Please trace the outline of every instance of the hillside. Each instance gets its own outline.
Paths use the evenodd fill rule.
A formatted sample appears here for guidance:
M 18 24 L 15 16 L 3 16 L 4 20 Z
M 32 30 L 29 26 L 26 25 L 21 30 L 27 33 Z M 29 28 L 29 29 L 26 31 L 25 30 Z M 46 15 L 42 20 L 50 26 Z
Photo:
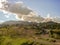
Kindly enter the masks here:
M 19 21 L 8 21 L 6 22 L 5 22 L 1 24 L 0 25 L 0 45 L 56 45 L 60 45 L 59 41 L 60 43 L 60 35 L 59 37 L 60 33 L 60 23 L 52 22 L 54 21 L 40 23 L 33 22 Z M 51 43 L 52 43 L 53 44 L 51 44 Z

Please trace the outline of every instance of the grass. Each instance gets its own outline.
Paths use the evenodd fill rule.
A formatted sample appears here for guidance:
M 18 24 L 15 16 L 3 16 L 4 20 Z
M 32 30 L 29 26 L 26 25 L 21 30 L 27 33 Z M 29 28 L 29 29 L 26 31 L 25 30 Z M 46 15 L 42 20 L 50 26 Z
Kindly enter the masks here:
M 0 45 L 21 45 L 23 43 L 27 42 L 29 40 L 25 38 L 15 38 L 15 39 L 5 36 L 4 35 L 1 39 L 1 44 Z M 2 40 L 3 38 L 3 42 Z
M 32 45 L 32 43 L 34 43 L 34 45 L 54 45 L 55 42 L 57 41 L 54 39 L 50 37 L 49 37 L 50 34 L 48 34 L 48 36 L 45 35 L 43 34 L 44 32 L 42 32 L 42 34 L 39 33 L 43 30 L 41 29 L 38 30 L 38 28 L 36 29 L 36 28 L 33 28 L 33 27 L 31 28 L 27 26 L 24 27 L 24 26 L 22 27 L 13 26 L 11 27 L 10 26 L 9 27 L 7 26 L 7 28 L 5 27 L 0 28 L 0 45 L 23 45 L 26 44 L 26 45 Z M 55 36 L 58 37 L 59 36 L 60 39 L 60 36 L 59 36 L 60 34 L 59 33 L 60 33 L 60 30 L 56 30 L 54 29 L 54 30 L 52 29 L 53 30 L 53 36 Z M 56 34 L 58 35 L 56 36 Z M 52 33 L 51 36 L 52 36 Z M 27 27 L 28 27 L 28 28 Z M 46 31 L 47 31 L 47 30 Z M 49 32 L 49 31 L 48 31 Z M 59 32 L 59 33 L 58 32 Z M 58 34 L 59 34 L 59 35 Z M 42 36 L 41 36 L 42 35 Z M 23 37 L 23 38 L 22 38 Z M 52 43 L 52 44 L 51 44 Z

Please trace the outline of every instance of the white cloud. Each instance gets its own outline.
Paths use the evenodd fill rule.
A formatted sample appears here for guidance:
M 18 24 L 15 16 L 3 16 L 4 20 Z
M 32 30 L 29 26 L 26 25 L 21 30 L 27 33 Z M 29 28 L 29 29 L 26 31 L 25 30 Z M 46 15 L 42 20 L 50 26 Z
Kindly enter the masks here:
M 12 3 L 7 0 L 0 0 L 0 11 L 3 11 L 5 13 L 3 14 L 10 13 L 8 12 L 18 15 L 16 16 L 15 16 L 17 19 L 22 18 L 23 15 L 29 15 L 31 11 L 32 12 L 33 12 L 31 8 L 30 8 L 24 4 L 23 3 L 22 1 Z M 9 16 L 4 15 L 8 18 Z M 18 17 L 19 17 L 20 18 L 18 18 Z
M 20 19 L 15 13 L 15 17 L 17 20 L 21 20 Z
M 50 18 L 50 14 L 48 12 L 47 17 L 48 18 Z
M 15 18 L 19 20 L 23 20 L 32 21 L 36 20 L 35 21 L 39 20 L 38 21 L 41 19 L 37 16 L 38 14 L 29 7 L 25 5 L 22 1 L 16 2 L 13 3 L 8 1 L 9 0 L 2 0 L 4 1 L 0 0 L 0 6 L 1 4 L 0 9 L 0 10 L 4 12 L 4 14 L 8 13 L 11 14 L 9 13 L 15 14 Z M 7 18 L 9 18 L 9 16 L 7 15 L 4 16 Z
M 6 19 L 7 18 L 11 17 L 9 15 L 5 15 Z
M 0 0 L 0 2 L 6 2 L 6 0 Z
M 24 2 L 17 2 L 13 3 L 6 1 L 2 2 L 0 2 L 0 6 L 1 4 L 0 8 L 1 10 L 6 11 L 17 14 L 18 15 L 19 14 L 23 15 L 27 15 L 31 12 L 33 11 L 22 3 Z
M 4 22 L 3 20 L 0 20 L 0 24 Z

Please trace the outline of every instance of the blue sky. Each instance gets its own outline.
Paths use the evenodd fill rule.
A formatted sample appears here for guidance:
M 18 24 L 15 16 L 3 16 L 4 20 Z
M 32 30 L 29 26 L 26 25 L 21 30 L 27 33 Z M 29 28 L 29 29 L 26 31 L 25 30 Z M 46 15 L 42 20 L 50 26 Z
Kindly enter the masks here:
M 25 4 L 29 6 L 40 14 L 42 15 L 40 16 L 46 16 L 48 13 L 52 15 L 50 16 L 60 16 L 60 0 L 22 0 L 26 3 Z
M 60 17 L 60 0 L 18 0 L 18 1 L 22 1 L 25 5 L 29 6 L 32 9 L 37 12 L 38 14 L 41 15 L 42 17 L 46 17 L 47 16 L 47 14 L 50 14 L 52 17 Z M 10 14 L 9 18 L 6 18 L 4 15 L 6 14 L 3 14 L 3 12 L 0 12 L 0 20 L 6 21 L 6 20 L 16 20 L 14 15 Z M 10 0 L 11 2 L 17 1 L 17 0 Z M 7 15 L 7 14 L 6 15 Z

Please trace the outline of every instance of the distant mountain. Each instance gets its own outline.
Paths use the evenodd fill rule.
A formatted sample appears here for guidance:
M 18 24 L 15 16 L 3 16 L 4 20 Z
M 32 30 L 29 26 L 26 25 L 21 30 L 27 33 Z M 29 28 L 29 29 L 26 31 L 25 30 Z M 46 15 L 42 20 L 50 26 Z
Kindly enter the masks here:
M 59 23 L 60 22 L 59 18 L 52 18 L 54 19 L 50 18 L 44 18 L 46 19 L 42 18 L 41 19 L 36 17 L 35 16 L 35 20 L 33 17 L 33 20 L 31 16 L 29 19 L 25 18 L 27 19 L 24 21 L 12 21 L 14 20 L 4 22 L 1 24 L 6 25 L 19 24 L 28 25 L 33 24 L 37 24 L 38 22 L 41 23 Z M 31 22 L 27 20 L 32 19 L 31 20 Z
M 8 25 L 17 24 L 24 24 L 28 22 L 24 21 L 15 21 L 11 20 L 13 21 L 7 21 L 1 24 L 6 24 L 4 25 L 10 24 Z
M 29 25 L 38 24 L 36 22 L 32 22 L 22 21 L 7 21 L 1 24 L 2 25 L 17 25 L 15 24 L 22 25 Z
M 33 22 L 21 21 L 7 21 L 5 22 L 1 24 L 0 23 L 0 27 L 12 26 L 10 25 L 15 26 L 20 27 L 20 26 L 28 28 L 26 27 L 30 27 L 36 29 L 57 29 L 55 28 L 60 29 L 60 23 L 52 22 L 54 21 L 44 22 L 43 23 L 39 22 L 41 23 Z

